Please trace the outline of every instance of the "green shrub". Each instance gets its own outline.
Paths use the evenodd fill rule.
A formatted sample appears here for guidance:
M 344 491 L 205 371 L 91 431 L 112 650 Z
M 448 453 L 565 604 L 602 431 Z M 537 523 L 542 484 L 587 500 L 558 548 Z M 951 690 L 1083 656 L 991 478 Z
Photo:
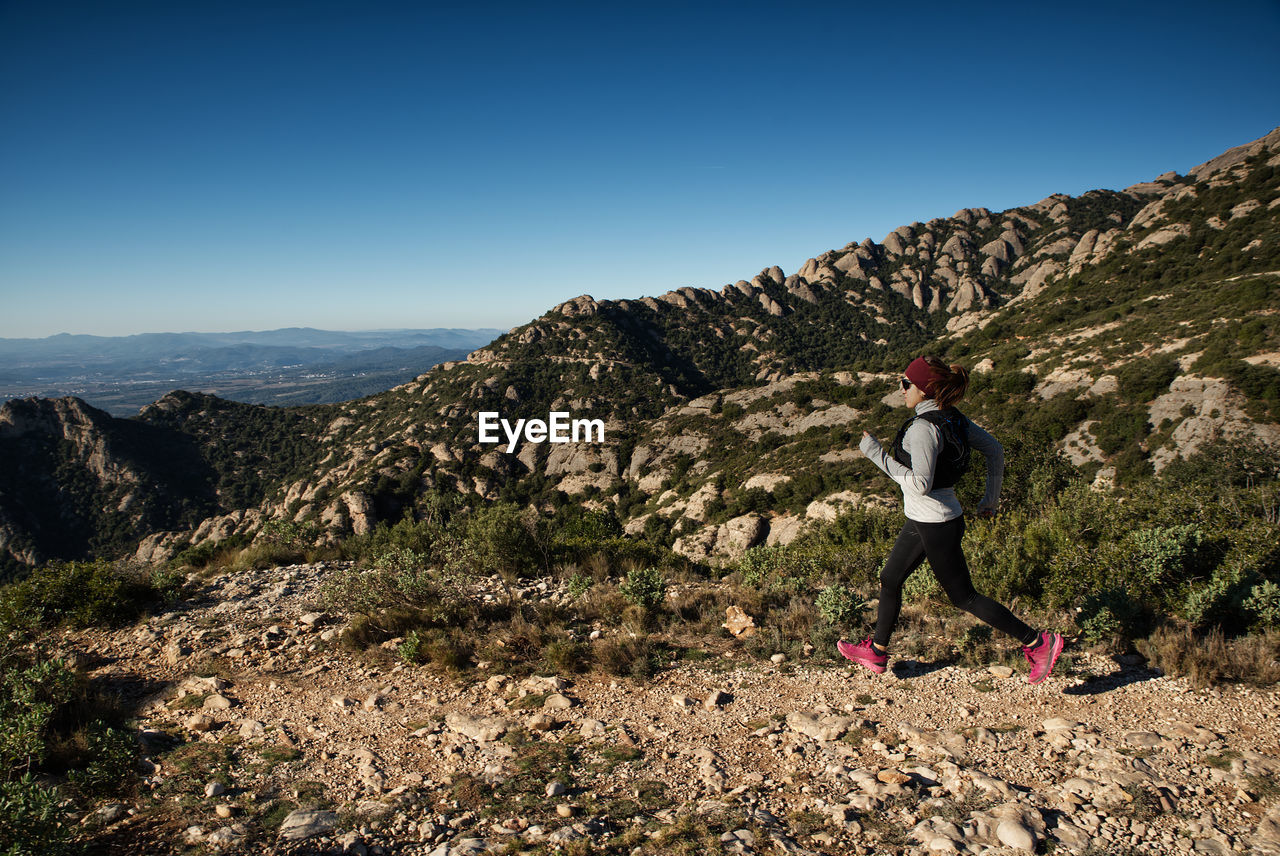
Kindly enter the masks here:
M 397 648 L 397 653 L 403 661 L 412 665 L 420 664 L 425 661 L 425 651 L 422 639 L 417 630 L 411 630 L 405 636 Z
M 1160 354 L 1147 358 L 1131 361 L 1115 371 L 1117 379 L 1120 397 L 1132 403 L 1142 404 L 1151 401 L 1168 390 L 1171 383 L 1181 371 L 1179 362 L 1176 357 L 1168 354 Z
M 1144 588 L 1153 592 L 1161 590 L 1178 580 L 1190 569 L 1204 540 L 1204 536 L 1194 523 L 1171 526 L 1161 526 L 1139 529 L 1130 538 L 1134 567 Z
M 68 852 L 67 842 L 71 833 L 63 821 L 62 797 L 55 791 L 39 785 L 31 773 L 12 780 L 0 780 L 0 854 L 7 856 L 54 856 Z
M 1260 625 L 1267 628 L 1275 628 L 1280 627 L 1280 587 L 1269 579 L 1257 585 L 1253 586 L 1243 604 L 1244 608 L 1253 614 Z
M 42 615 L 45 621 L 55 624 L 67 624 L 77 628 L 106 625 L 117 626 L 129 623 L 144 613 L 150 605 L 164 597 L 164 593 L 157 589 L 149 576 L 125 566 L 103 560 L 90 562 L 54 563 L 37 568 L 23 581 L 13 585 L 7 596 L 13 599 L 17 610 Z
M 593 583 L 592 578 L 576 572 L 569 580 L 567 586 L 567 592 L 570 598 L 576 601 L 581 599 L 590 589 Z
M 90 726 L 85 739 L 85 750 L 89 761 L 83 769 L 72 771 L 69 778 L 76 789 L 86 796 L 96 797 L 109 795 L 117 791 L 130 773 L 137 759 L 137 744 L 132 734 L 99 720 Z
M 484 507 L 475 512 L 465 521 L 466 544 L 476 563 L 475 571 L 486 574 L 496 573 L 522 575 L 548 571 L 550 554 L 545 522 L 538 516 L 506 503 L 496 503 Z
M 75 690 L 75 676 L 59 661 L 38 659 L 23 662 L 16 657 L 0 665 L 0 737 L 0 776 L 8 777 L 38 768 L 47 757 L 56 719 L 73 697 Z
M 666 595 L 667 583 L 660 570 L 652 567 L 640 567 L 632 570 L 628 575 L 626 581 L 619 586 L 619 590 L 629 602 L 647 610 L 652 610 L 662 603 Z
M 833 626 L 848 627 L 866 606 L 865 601 L 859 596 L 851 592 L 840 583 L 824 588 L 816 598 L 815 605 L 826 623 Z
M 1142 635 L 1150 625 L 1144 611 L 1123 589 L 1103 589 L 1084 598 L 1077 620 L 1082 639 L 1088 643 L 1111 646 L 1122 645 L 1124 641 Z
M 822 577 L 827 559 L 832 551 L 827 547 L 813 543 L 797 543 L 787 546 L 759 546 L 747 550 L 737 563 L 741 583 L 744 587 L 762 590 L 785 589 L 796 591 L 804 590 L 814 581 Z

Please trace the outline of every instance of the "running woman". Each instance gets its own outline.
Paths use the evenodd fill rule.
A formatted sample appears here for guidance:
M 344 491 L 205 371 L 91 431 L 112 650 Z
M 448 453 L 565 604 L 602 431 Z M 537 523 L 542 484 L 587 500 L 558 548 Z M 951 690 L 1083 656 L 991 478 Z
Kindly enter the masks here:
M 1020 642 L 1030 666 L 1028 681 L 1034 684 L 1046 680 L 1064 647 L 1061 634 L 1035 631 L 1006 607 L 975 591 L 961 545 L 966 520 L 954 489 L 967 461 L 967 446 L 977 449 L 986 461 L 986 489 L 977 514 L 987 519 L 995 514 L 1003 475 L 1003 449 L 997 440 L 954 408 L 967 391 L 969 372 L 960 365 L 948 366 L 936 357 L 919 357 L 910 363 L 901 382 L 906 404 L 916 413 L 898 433 L 890 454 L 866 431 L 859 445 L 864 455 L 902 487 L 906 520 L 881 573 L 881 586 L 875 634 L 856 644 L 840 639 L 836 648 L 847 659 L 880 674 L 886 671 L 889 641 L 900 613 L 903 584 L 926 558 L 935 577 L 954 605 Z

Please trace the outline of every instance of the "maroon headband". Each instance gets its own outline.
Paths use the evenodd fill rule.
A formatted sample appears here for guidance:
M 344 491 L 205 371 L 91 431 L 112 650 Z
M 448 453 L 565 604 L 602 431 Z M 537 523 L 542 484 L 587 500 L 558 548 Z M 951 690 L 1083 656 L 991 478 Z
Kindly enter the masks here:
M 905 375 L 909 380 L 929 398 L 934 397 L 935 391 L 934 387 L 937 381 L 942 378 L 941 372 L 930 366 L 922 356 L 912 361 L 906 370 Z

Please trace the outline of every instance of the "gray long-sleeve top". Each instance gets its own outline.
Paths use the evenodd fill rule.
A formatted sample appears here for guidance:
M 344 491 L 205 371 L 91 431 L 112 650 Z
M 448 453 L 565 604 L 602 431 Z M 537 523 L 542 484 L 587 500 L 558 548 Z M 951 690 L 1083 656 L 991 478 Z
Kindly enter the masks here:
M 909 427 L 903 439 L 904 450 L 911 456 L 912 468 L 906 467 L 893 458 L 891 451 L 886 451 L 874 437 L 864 437 L 859 447 L 865 456 L 901 486 L 904 499 L 904 511 L 907 518 L 917 522 L 933 523 L 944 522 L 960 517 L 963 510 L 952 487 L 934 489 L 932 484 L 939 450 L 943 441 L 941 429 L 924 419 L 917 419 Z M 982 454 L 986 463 L 986 489 L 978 509 L 995 511 L 1003 477 L 1004 459 L 1002 446 L 994 437 L 970 420 L 967 420 L 969 446 Z M 927 399 L 915 407 L 917 414 L 939 409 L 935 400 Z

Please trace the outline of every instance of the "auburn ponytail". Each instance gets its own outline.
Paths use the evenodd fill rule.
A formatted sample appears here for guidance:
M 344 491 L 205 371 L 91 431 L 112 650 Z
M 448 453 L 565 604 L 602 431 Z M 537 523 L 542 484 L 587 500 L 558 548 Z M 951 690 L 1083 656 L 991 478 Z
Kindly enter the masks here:
M 961 365 L 957 364 L 948 367 L 942 360 L 936 357 L 926 357 L 925 359 L 934 375 L 935 379 L 932 385 L 933 397 L 939 407 L 949 407 L 960 401 L 965 395 L 969 381 L 969 371 Z

